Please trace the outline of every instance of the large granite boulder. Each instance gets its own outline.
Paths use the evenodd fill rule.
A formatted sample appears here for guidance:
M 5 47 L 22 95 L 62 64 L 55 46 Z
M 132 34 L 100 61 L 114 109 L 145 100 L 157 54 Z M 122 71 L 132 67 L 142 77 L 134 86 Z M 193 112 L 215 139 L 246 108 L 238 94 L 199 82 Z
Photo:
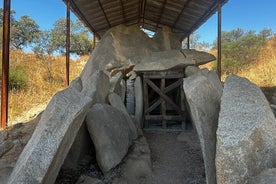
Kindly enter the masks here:
M 100 42 L 94 50 L 84 69 L 81 74 L 81 78 L 86 78 L 97 70 L 111 71 L 112 69 L 117 68 L 129 66 L 135 64 L 140 63 L 143 56 L 149 55 L 149 51 L 158 51 L 158 44 L 151 39 L 137 26 L 128 26 L 120 25 L 112 28 L 103 35 Z
M 155 52 L 149 52 L 151 53 L 143 58 L 142 57 L 142 62 L 136 65 L 133 70 L 137 72 L 154 71 L 164 71 L 164 70 L 184 68 L 187 66 L 194 65 L 199 65 L 207 63 L 216 59 L 213 55 L 205 52 L 195 51 L 197 50 L 184 49 L 186 50 L 170 50 Z
M 139 77 L 136 77 L 134 84 L 135 103 L 135 116 L 137 124 L 137 127 L 141 129 L 143 128 L 143 89 L 141 77 L 137 76 Z
M 251 178 L 250 178 L 248 183 L 251 184 L 276 184 L 276 168 L 272 168 L 268 169 L 262 172 L 258 175 Z
M 89 108 L 96 102 L 105 102 L 109 89 L 109 78 L 102 71 L 96 71 L 90 78 L 84 79 L 78 78 L 73 81 L 68 88 L 54 95 L 43 114 L 31 138 L 21 154 L 11 175 L 8 183 L 24 183 L 29 184 L 42 183 L 49 184 L 54 183 L 60 169 L 68 153 L 83 122 Z
M 185 57 L 185 58 L 189 58 L 193 60 L 197 66 L 200 65 L 202 65 L 215 60 L 216 58 L 215 56 L 209 53 L 202 51 L 198 51 L 194 49 L 182 49 L 181 52 Z
M 186 66 L 191 65 L 195 65 L 195 63 L 192 59 L 188 58 L 184 58 L 186 57 L 179 51 L 181 50 L 167 50 L 169 51 L 155 52 L 151 52 L 149 56 L 143 58 L 143 62 L 140 63 L 135 66 L 133 70 L 136 72 L 155 71 L 166 71 L 164 70 L 183 68 Z
M 221 110 L 219 116 L 219 120 L 217 132 L 216 165 L 217 180 L 218 184 L 223 184 L 248 183 L 249 178 L 257 175 L 264 170 L 275 167 L 276 165 L 276 121 L 274 116 L 265 97 L 260 88 L 246 79 L 231 74 L 225 81 L 221 105 Z
M 208 78 L 208 75 L 204 74 L 201 70 L 189 77 L 184 79 L 184 90 L 189 109 L 189 112 L 193 123 L 196 128 L 199 138 L 203 155 L 205 166 L 206 178 L 207 184 L 215 184 L 216 182 L 215 162 L 216 142 L 216 133 L 218 121 L 218 117 L 220 108 L 220 101 L 222 93 L 222 90 L 215 85 L 214 86 L 213 78 Z M 216 78 L 217 82 L 220 82 L 217 76 Z
M 129 148 L 132 144 L 133 140 L 137 138 L 137 134 L 135 134 L 136 130 L 132 130 L 134 126 L 129 126 L 134 123 L 127 117 L 125 113 L 109 105 L 105 104 L 95 104 L 89 111 L 87 114 L 86 122 L 89 132 L 94 144 L 96 151 L 96 158 L 100 168 L 104 172 L 108 171 L 120 163 L 126 154 Z
M 95 103 L 98 102 L 106 102 L 106 98 L 109 92 L 110 86 L 109 78 L 103 71 L 99 70 L 97 71 L 96 71 L 90 76 L 85 76 L 88 78 L 79 78 L 81 79 L 81 83 L 80 81 L 82 87 L 81 89 L 81 93 L 86 96 L 92 97 Z M 75 84 L 70 84 L 73 85 Z
M 84 96 L 79 92 L 70 88 L 69 88 L 54 95 L 43 114 L 39 123 L 38 124 L 34 133 L 18 159 L 15 167 L 9 179 L 8 183 L 13 184 L 17 183 L 26 184 L 35 184 L 40 183 L 49 184 L 54 183 L 60 169 L 64 160 L 85 117 L 87 111 L 92 104 L 92 100 L 90 97 Z

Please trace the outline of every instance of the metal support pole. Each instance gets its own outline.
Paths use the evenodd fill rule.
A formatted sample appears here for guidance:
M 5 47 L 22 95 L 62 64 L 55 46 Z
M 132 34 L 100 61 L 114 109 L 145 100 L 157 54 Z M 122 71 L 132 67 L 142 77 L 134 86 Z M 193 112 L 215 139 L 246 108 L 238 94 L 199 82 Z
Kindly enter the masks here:
M 68 0 L 67 3 L 66 21 L 66 87 L 70 86 L 69 85 L 69 75 L 70 67 L 69 69 L 70 53 L 70 1 Z
M 221 2 L 222 1 L 218 0 L 218 32 L 217 47 L 218 51 L 217 49 L 218 54 L 217 61 L 217 73 L 220 80 L 221 80 L 221 19 L 222 15 L 221 6 Z
M 8 120 L 8 96 L 9 76 L 9 53 L 10 29 L 10 0 L 4 0 L 3 20 L 3 40 L 2 45 L 3 43 L 2 50 L 2 80 L 1 99 L 1 128 L 5 128 L 7 126 Z
M 93 49 L 95 49 L 96 45 L 96 37 L 94 32 L 93 34 Z
M 187 40 L 187 49 L 190 49 L 190 35 L 188 35 Z

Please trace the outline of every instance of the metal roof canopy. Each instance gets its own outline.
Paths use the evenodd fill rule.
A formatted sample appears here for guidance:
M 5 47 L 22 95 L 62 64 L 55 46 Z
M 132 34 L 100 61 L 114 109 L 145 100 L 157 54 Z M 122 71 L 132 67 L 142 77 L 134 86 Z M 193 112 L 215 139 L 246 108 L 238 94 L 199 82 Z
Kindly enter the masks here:
M 229 0 L 62 0 L 65 2 L 70 1 L 72 10 L 94 34 L 100 38 L 106 31 L 112 27 L 122 24 L 128 25 L 137 25 L 154 32 L 163 26 L 167 26 L 171 28 L 173 33 L 179 33 L 179 40 L 182 40 L 191 34 L 214 14 L 217 10 L 219 3 L 224 4 Z

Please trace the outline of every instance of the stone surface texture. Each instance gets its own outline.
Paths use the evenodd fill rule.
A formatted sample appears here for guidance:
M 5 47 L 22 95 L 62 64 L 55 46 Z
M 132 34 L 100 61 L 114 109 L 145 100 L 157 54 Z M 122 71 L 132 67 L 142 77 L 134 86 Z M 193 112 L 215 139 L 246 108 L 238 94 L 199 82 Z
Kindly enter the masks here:
M 68 88 L 54 95 L 43 114 L 31 138 L 21 154 L 11 175 L 8 183 L 27 183 L 25 184 L 42 183 L 49 184 L 54 183 L 60 169 L 66 157 L 85 118 L 88 109 L 96 102 L 105 102 L 109 89 L 109 78 L 101 71 L 96 71 L 91 77 L 85 80 L 78 78 L 73 81 Z
M 199 138 L 203 155 L 205 165 L 205 169 L 206 177 L 207 184 L 215 184 L 216 182 L 215 162 L 216 142 L 216 133 L 218 121 L 218 117 L 220 108 L 220 101 L 222 93 L 221 89 L 217 89 L 217 87 L 212 80 L 214 79 L 209 79 L 208 76 L 201 71 L 198 72 L 184 79 L 184 89 L 188 106 L 189 112 L 193 123 L 197 131 Z M 216 79 L 219 82 L 218 76 Z
M 89 176 L 82 175 L 78 180 L 76 184 L 103 184 L 103 182 L 98 179 L 94 178 L 93 178 Z
M 81 78 L 87 78 L 93 74 L 97 70 L 103 70 L 109 75 L 114 75 L 116 72 L 121 71 L 127 73 L 131 71 L 134 65 L 138 65 L 140 63 L 150 63 L 138 70 L 147 69 L 147 66 L 154 67 L 152 70 L 158 69 L 159 70 L 163 70 L 178 67 L 183 67 L 187 65 L 200 65 L 215 60 L 214 56 L 205 52 L 200 52 L 193 50 L 181 50 L 181 44 L 176 38 L 175 34 L 170 31 L 169 29 L 165 28 L 153 38 L 149 38 L 145 33 L 136 26 L 128 26 L 121 25 L 114 27 L 107 31 L 93 52 L 84 69 L 81 74 Z M 153 61 L 158 61 L 157 63 Z
M 231 74 L 225 81 L 218 126 L 217 133 L 216 162 L 217 184 L 229 184 L 248 183 L 249 178 L 256 175 L 265 170 L 276 166 L 276 120 L 266 99 L 260 88 L 246 79 Z
M 142 179 L 150 176 L 152 172 L 151 167 L 152 167 L 151 160 L 151 156 L 149 146 L 145 137 L 144 136 L 140 136 L 137 140 L 134 141 L 133 145 L 130 149 L 129 153 L 128 154 L 124 160 L 121 166 L 121 177 L 116 179 L 116 183 L 125 183 L 123 182 L 134 184 L 140 184 Z
M 251 178 L 250 179 L 248 183 L 251 184 L 276 184 L 276 168 L 270 168 L 272 169 L 268 169 L 264 171 L 258 175 Z
M 86 122 L 89 132 L 94 144 L 96 151 L 96 158 L 100 168 L 104 172 L 108 171 L 120 163 L 123 158 L 126 154 L 134 139 L 138 138 L 137 137 L 136 129 L 133 123 L 126 114 L 116 108 L 106 104 L 95 104 L 89 111 L 87 114 Z
M 200 70 L 201 69 L 196 66 L 187 66 L 185 69 L 185 77 L 188 77 L 200 71 Z
M 110 78 L 110 90 L 108 91 L 113 92 L 121 96 L 123 92 L 122 91 L 123 89 L 121 83 L 122 78 L 123 80 L 123 76 L 122 72 L 118 72 L 118 73 Z
M 115 93 L 110 93 L 108 96 L 108 98 L 109 104 L 115 108 L 116 108 L 121 111 L 128 115 L 129 115 L 127 110 L 123 102 L 122 101 L 120 96 Z
M 143 128 L 143 90 L 141 77 L 137 76 L 139 77 L 136 77 L 134 84 L 135 103 L 135 116 L 137 124 L 137 127 L 141 129 Z
M 39 123 L 37 126 L 35 131 L 28 143 L 21 154 L 11 175 L 8 183 L 12 184 L 16 183 L 29 184 L 45 183 L 49 184 L 54 183 L 61 166 L 84 119 L 88 109 L 92 104 L 92 100 L 90 97 L 84 96 L 79 92 L 77 92 L 69 88 L 54 95 L 43 114 Z

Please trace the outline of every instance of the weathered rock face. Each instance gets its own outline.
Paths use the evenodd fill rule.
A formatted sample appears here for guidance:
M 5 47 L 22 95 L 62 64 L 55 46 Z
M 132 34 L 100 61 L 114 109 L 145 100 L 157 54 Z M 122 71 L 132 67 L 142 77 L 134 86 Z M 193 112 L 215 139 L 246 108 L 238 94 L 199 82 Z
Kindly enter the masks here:
M 118 72 L 118 73 L 110 78 L 110 90 L 108 90 L 112 93 L 113 92 L 120 96 L 123 102 L 125 98 L 125 84 L 123 84 L 123 76 L 122 72 Z
M 276 168 L 272 168 L 274 169 L 269 169 L 264 171 L 258 175 L 251 178 L 250 179 L 248 183 L 251 184 L 276 184 Z
M 135 80 L 134 85 L 135 102 L 135 116 L 137 124 L 138 129 L 139 128 L 142 128 L 143 120 L 143 91 L 141 77 L 138 76 Z
M 219 121 L 217 133 L 216 164 L 217 180 L 218 184 L 224 184 L 247 183 L 249 177 L 255 176 L 265 169 L 275 167 L 276 165 L 276 121 L 274 116 L 264 95 L 258 87 L 245 78 L 241 78 L 233 75 L 227 78 L 224 87 L 221 105 L 221 110 L 219 116 Z
M 8 183 L 12 184 L 16 183 L 29 184 L 45 183 L 49 184 L 54 183 L 59 170 L 69 150 L 80 127 L 85 117 L 86 112 L 92 103 L 92 99 L 90 97 L 84 96 L 80 93 L 69 88 L 69 89 L 60 92 L 55 95 L 50 102 L 42 116 L 40 121 L 32 137 L 21 154 L 11 175 Z
M 128 115 L 128 113 L 126 108 L 120 97 L 120 96 L 115 93 L 110 93 L 108 96 L 108 98 L 109 104 L 115 108 L 116 108 L 121 111 Z
M 136 184 L 141 183 L 141 179 L 145 178 L 150 176 L 152 172 L 151 169 L 151 156 L 149 146 L 145 137 L 141 136 L 141 137 L 134 141 L 134 143 L 125 159 L 121 166 L 121 178 L 116 179 L 118 184 L 124 183 L 121 181 L 128 181 L 125 183 L 129 183 L 133 184 L 138 183 Z
M 110 85 L 109 78 L 103 71 L 96 71 L 90 76 L 86 76 L 89 78 L 81 78 L 82 89 L 81 92 L 84 96 L 88 96 L 94 99 L 94 103 L 101 102 L 106 102 L 106 99 L 107 95 L 109 92 Z
M 130 145 L 132 144 L 133 139 L 137 138 L 136 130 L 132 130 L 134 126 L 132 121 L 127 117 L 125 113 L 109 105 L 105 104 L 95 104 L 89 111 L 87 115 L 86 121 L 87 127 L 94 144 L 96 151 L 96 155 L 97 161 L 102 171 L 106 172 L 120 163 L 123 158 L 126 154 Z
M 211 54 L 194 50 L 190 50 L 186 49 L 184 50 L 168 50 L 160 52 L 149 52 L 151 53 L 143 58 L 142 57 L 142 62 L 138 64 L 134 67 L 134 71 L 138 72 L 147 71 L 162 71 L 166 70 L 173 69 L 185 68 L 186 66 L 195 65 L 199 65 L 207 63 L 211 61 L 215 60 L 215 57 Z
M 157 52 L 151 52 L 149 56 L 143 58 L 143 62 L 140 63 L 135 66 L 133 70 L 136 72 L 151 71 L 162 71 L 172 69 L 184 68 L 186 66 L 191 65 L 195 65 L 195 63 L 192 59 L 188 58 L 187 58 L 182 54 L 180 50 L 167 50 L 169 51 Z
M 88 109 L 96 102 L 105 102 L 109 89 L 109 78 L 102 71 L 96 71 L 89 79 L 82 81 L 82 79 L 78 78 L 71 83 L 69 88 L 57 93 L 51 100 L 43 114 L 32 136 L 19 158 L 9 180 L 9 183 L 24 183 L 28 184 L 39 183 L 54 183 L 58 173 L 66 156 L 68 153 L 83 122 Z
M 185 69 L 185 77 L 188 77 L 200 71 L 200 70 L 201 69 L 196 66 L 187 66 Z
M 194 49 L 182 49 L 181 52 L 185 57 L 186 58 L 192 59 L 195 63 L 196 66 L 200 65 L 205 64 L 216 59 L 214 55 L 201 51 L 198 51 Z
M 199 71 L 193 75 L 189 77 L 184 79 L 184 89 L 186 97 L 189 107 L 190 114 L 194 125 L 195 125 L 199 138 L 203 154 L 204 161 L 205 165 L 206 178 L 207 184 L 216 184 L 215 162 L 216 142 L 216 133 L 218 121 L 218 117 L 220 108 L 220 101 L 222 93 L 212 81 L 212 79 L 209 79 L 207 75 L 200 71 Z M 217 76 L 216 81 L 220 82 Z
M 133 66 L 141 63 L 145 63 L 145 66 L 137 66 L 136 71 L 146 70 L 144 71 L 153 70 L 164 70 L 176 67 L 184 67 L 188 65 L 200 65 L 215 60 L 214 56 L 205 52 L 200 52 L 193 50 L 181 50 L 181 43 L 177 40 L 175 35 L 169 29 L 164 29 L 161 33 L 156 35 L 154 38 L 150 38 L 137 26 L 127 26 L 121 25 L 112 28 L 102 37 L 101 41 L 93 52 L 91 57 L 87 63 L 81 75 L 82 80 L 88 77 L 97 70 L 100 70 L 111 72 L 112 75 L 118 71 L 130 70 L 127 73 L 132 70 Z M 151 69 L 147 67 L 155 67 Z
M 6 184 L 8 181 L 8 179 L 13 169 L 14 168 L 10 165 L 0 162 L 0 178 L 1 184 Z
M 110 29 L 102 38 L 100 42 L 97 46 L 93 52 L 91 57 L 87 63 L 81 75 L 81 78 L 86 78 L 97 70 L 102 70 L 106 71 L 107 70 L 111 71 L 114 68 L 118 68 L 124 66 L 130 66 L 128 65 L 139 63 L 144 56 L 149 55 L 149 51 L 158 51 L 158 45 L 136 26 L 129 26 L 127 27 L 123 25 L 119 25 Z

